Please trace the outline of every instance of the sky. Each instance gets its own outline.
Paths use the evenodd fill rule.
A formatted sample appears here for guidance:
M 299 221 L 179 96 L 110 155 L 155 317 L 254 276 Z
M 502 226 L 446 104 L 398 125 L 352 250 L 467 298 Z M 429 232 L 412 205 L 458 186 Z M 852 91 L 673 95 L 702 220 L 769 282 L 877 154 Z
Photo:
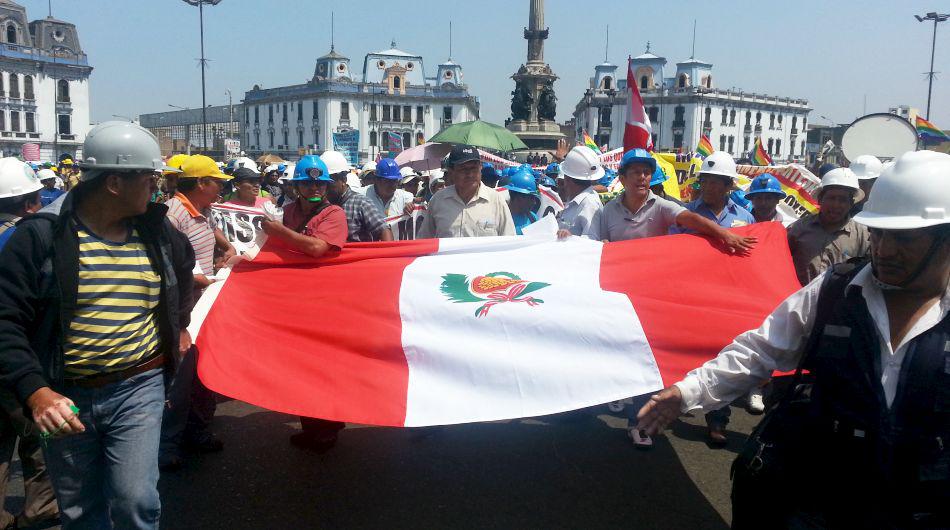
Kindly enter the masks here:
M 560 78 L 555 82 L 558 121 L 568 120 L 605 52 L 605 31 L 609 23 L 608 60 L 623 67 L 627 56 L 641 54 L 649 40 L 653 53 L 667 58 L 669 69 L 690 56 L 693 22 L 697 18 L 696 57 L 713 64 L 714 86 L 810 100 L 810 123 L 849 123 L 866 112 L 886 112 L 889 107 L 907 103 L 925 112 L 933 23 L 920 23 L 912 16 L 933 11 L 950 12 L 950 3 L 943 0 L 797 0 L 793 1 L 673 0 L 664 3 L 633 0 L 600 0 L 594 4 L 567 0 L 547 0 L 545 22 L 551 33 L 545 44 L 545 59 Z M 511 76 L 525 60 L 527 46 L 521 31 L 528 21 L 529 0 L 483 0 L 479 2 L 420 0 L 395 4 L 380 0 L 222 0 L 219 5 L 205 8 L 205 55 L 210 60 L 206 81 L 207 104 L 227 104 L 229 89 L 236 104 L 255 83 L 264 88 L 303 83 L 313 76 L 315 59 L 330 50 L 330 12 L 335 13 L 335 49 L 351 59 L 351 69 L 361 71 L 365 53 L 387 49 L 394 38 L 399 48 L 423 56 L 427 76 L 434 76 L 436 65 L 449 55 L 449 20 L 453 26 L 453 60 L 461 64 L 470 92 L 481 100 L 481 118 L 500 124 L 509 114 Z M 169 104 L 191 108 L 201 106 L 198 9 L 180 0 L 51 0 L 54 17 L 77 24 L 81 44 L 94 68 L 90 82 L 92 122 L 169 110 Z M 938 28 L 935 72 L 931 120 L 944 129 L 950 128 L 950 21 Z M 47 0 L 20 0 L 31 20 L 47 16 Z

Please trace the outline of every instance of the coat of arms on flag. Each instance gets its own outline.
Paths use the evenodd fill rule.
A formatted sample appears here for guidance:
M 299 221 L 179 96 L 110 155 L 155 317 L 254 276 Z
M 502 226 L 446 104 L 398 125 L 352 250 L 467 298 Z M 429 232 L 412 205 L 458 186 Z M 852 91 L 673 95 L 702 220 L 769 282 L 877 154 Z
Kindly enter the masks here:
M 518 276 L 507 272 L 496 272 L 485 275 L 477 276 L 469 280 L 467 276 L 460 274 L 445 274 L 442 278 L 441 292 L 453 303 L 484 302 L 475 312 L 475 317 L 482 317 L 487 315 L 490 308 L 501 303 L 512 302 L 526 303 L 531 307 L 541 304 L 543 300 L 525 295 L 551 285 L 543 282 L 531 282 L 523 280 Z

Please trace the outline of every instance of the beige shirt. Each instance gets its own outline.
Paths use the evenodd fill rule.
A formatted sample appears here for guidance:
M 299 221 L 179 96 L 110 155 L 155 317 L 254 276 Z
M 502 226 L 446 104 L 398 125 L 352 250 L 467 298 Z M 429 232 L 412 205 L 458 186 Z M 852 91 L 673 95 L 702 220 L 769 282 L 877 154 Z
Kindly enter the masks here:
M 441 190 L 431 198 L 421 227 L 416 238 L 441 238 L 515 235 L 515 227 L 507 204 L 501 194 L 481 183 L 478 192 L 467 204 L 458 196 L 454 185 Z
M 849 219 L 844 226 L 833 232 L 827 232 L 821 225 L 818 219 L 818 214 L 807 214 L 788 227 L 788 241 L 797 275 L 802 285 L 806 285 L 833 265 L 858 257 L 865 257 L 870 255 L 869 233 L 866 227 Z

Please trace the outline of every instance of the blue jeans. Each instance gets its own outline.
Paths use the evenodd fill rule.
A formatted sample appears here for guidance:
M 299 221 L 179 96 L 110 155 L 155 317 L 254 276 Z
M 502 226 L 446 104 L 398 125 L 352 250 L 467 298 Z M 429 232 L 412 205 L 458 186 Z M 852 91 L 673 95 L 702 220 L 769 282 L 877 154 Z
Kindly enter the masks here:
M 45 451 L 47 465 L 60 506 L 63 529 L 158 529 L 161 509 L 157 483 L 159 478 L 158 455 L 161 422 L 164 405 L 164 381 L 162 369 L 153 369 L 118 382 L 95 388 L 83 388 L 69 385 L 56 390 L 74 401 L 80 410 L 79 415 L 86 432 L 50 439 Z

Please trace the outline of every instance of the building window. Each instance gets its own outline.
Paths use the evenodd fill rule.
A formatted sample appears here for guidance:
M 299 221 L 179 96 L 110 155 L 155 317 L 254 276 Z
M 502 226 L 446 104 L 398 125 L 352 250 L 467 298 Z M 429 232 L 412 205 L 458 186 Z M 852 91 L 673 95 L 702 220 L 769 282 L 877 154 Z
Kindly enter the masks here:
M 761 120 L 762 116 L 761 112 L 757 112 L 756 115 L 756 126 L 760 126 L 761 124 Z
M 312 117 L 314 120 L 319 118 L 319 111 L 318 102 L 317 100 L 313 100 L 313 108 Z
M 770 120 L 769 129 L 774 129 L 775 127 L 775 116 L 774 114 L 770 114 Z
M 392 121 L 397 122 L 403 121 L 401 119 L 401 107 L 397 105 L 393 105 L 392 108 Z
M 246 107 L 244 108 L 245 112 L 245 123 L 249 124 L 250 122 L 250 112 L 249 107 Z
M 417 131 L 415 138 L 416 140 L 416 145 L 420 145 L 424 143 L 425 143 L 424 134 L 422 131 Z
M 28 100 L 35 100 L 34 90 L 34 86 L 33 77 L 27 74 L 24 78 L 24 98 Z
M 25 126 L 26 132 L 36 132 L 35 123 L 35 116 L 33 112 L 25 112 Z
M 681 149 L 683 146 L 683 134 L 679 133 L 675 133 L 677 134 L 674 134 L 674 146 L 673 144 L 674 149 Z
M 604 90 L 612 90 L 613 88 L 613 82 L 612 77 L 608 76 L 606 76 L 603 80 L 603 86 Z
M 382 134 L 382 147 L 384 151 L 389 151 L 390 149 L 390 137 L 387 131 L 383 131 Z
M 780 157 L 782 156 L 781 153 L 781 139 L 776 139 L 775 146 L 775 154 Z
M 736 111 L 731 109 L 730 114 L 729 121 L 729 125 L 735 125 Z
M 780 114 L 777 119 L 778 124 L 779 128 L 781 128 L 783 121 L 783 116 Z
M 259 106 L 255 106 L 257 107 L 254 107 L 254 123 L 257 124 L 259 123 L 259 110 L 260 110 Z
M 303 130 L 299 130 L 297 131 L 298 137 L 298 147 L 303 147 L 304 145 L 303 134 Z
M 65 80 L 59 80 L 57 84 L 57 100 L 60 102 L 70 102 L 70 92 L 69 83 Z
M 797 128 L 797 116 L 793 116 L 792 127 L 793 129 Z
M 12 44 L 16 44 L 17 42 L 16 27 L 12 24 L 8 24 L 6 30 L 6 42 Z
M 7 129 L 6 124 L 6 112 L 2 110 L 0 110 L 0 130 L 5 130 Z
M 268 135 L 269 137 L 269 147 L 271 147 L 271 149 L 274 145 L 274 135 L 273 131 L 269 131 Z
M 340 107 L 340 119 L 349 121 L 350 117 L 350 106 L 348 102 L 341 102 Z
M 752 115 L 751 111 L 747 111 L 745 115 L 745 121 L 746 125 L 751 125 L 752 119 Z
M 11 111 L 11 130 L 15 132 L 20 132 L 20 113 L 17 111 Z
M 384 105 L 382 106 L 383 110 L 382 114 L 383 116 L 383 120 L 381 121 L 387 122 L 391 121 L 391 106 L 389 105 Z
M 447 123 L 451 123 L 452 121 L 452 107 L 450 106 L 447 106 L 443 107 L 443 120 Z
M 62 114 L 58 116 L 59 134 L 63 135 L 67 135 L 72 134 L 71 129 L 71 122 L 70 115 L 66 114 Z
M 721 113 L 721 125 L 726 125 L 727 123 L 728 111 L 724 108 Z
M 369 121 L 374 122 L 378 120 L 378 116 L 377 107 L 375 104 L 371 104 L 370 108 L 370 112 Z
M 728 138 L 728 151 L 730 154 L 734 154 L 735 141 L 735 137 L 731 135 Z
M 403 122 L 411 122 L 411 117 L 412 107 L 410 106 L 403 106 Z
M 804 157 L 805 155 L 806 143 L 803 139 L 801 143 L 800 156 Z
M 260 146 L 260 134 L 259 132 L 255 132 L 255 146 Z
M 681 88 L 686 88 L 688 85 L 688 75 L 684 73 L 679 76 L 678 81 L 678 87 Z
M 273 123 L 273 113 L 274 115 L 273 109 L 273 105 L 269 103 L 268 108 L 268 121 L 269 123 Z
M 282 110 L 282 120 L 285 124 L 288 120 L 288 116 L 287 118 L 288 112 L 288 107 L 287 103 L 283 103 Z
M 750 137 L 746 136 L 744 139 L 743 143 L 744 147 L 743 148 L 743 152 L 747 152 L 749 151 Z
M 720 135 L 719 144 L 720 145 L 719 150 L 721 151 L 725 151 L 726 149 L 726 136 L 724 135 Z
M 802 124 L 802 129 L 803 131 L 807 130 L 807 117 L 803 117 Z
M 645 90 L 648 88 L 648 84 L 649 80 L 647 76 L 643 75 L 645 76 L 641 76 L 640 81 L 640 88 L 641 90 Z M 609 82 L 609 78 L 605 78 L 605 88 L 609 89 L 610 88 L 606 86 Z
M 377 147 L 378 135 L 376 131 L 372 131 L 371 130 L 369 140 L 371 148 L 372 147 Z
M 704 126 L 711 126 L 711 108 L 706 106 L 705 111 Z
M 297 105 L 297 117 L 298 121 L 303 119 L 302 108 L 302 102 L 298 102 Z
M 424 119 L 424 107 L 422 106 L 417 106 L 416 109 L 416 118 L 415 123 L 423 123 Z
M 658 116 L 659 108 L 657 107 L 650 107 L 648 111 L 648 113 L 651 123 L 654 124 L 658 123 Z
M 394 76 L 393 79 L 393 88 L 396 89 L 400 89 L 402 84 L 401 78 L 398 76 Z
M 411 133 L 407 132 L 403 133 L 402 138 L 403 149 L 407 149 L 411 147 L 412 145 L 412 137 Z
M 19 81 L 19 75 L 11 73 L 9 81 L 10 81 L 10 98 L 20 98 Z
M 283 144 L 286 149 L 289 143 L 288 133 L 287 131 L 283 131 Z
M 774 139 L 769 138 L 767 145 L 767 150 L 770 155 L 774 155 Z

